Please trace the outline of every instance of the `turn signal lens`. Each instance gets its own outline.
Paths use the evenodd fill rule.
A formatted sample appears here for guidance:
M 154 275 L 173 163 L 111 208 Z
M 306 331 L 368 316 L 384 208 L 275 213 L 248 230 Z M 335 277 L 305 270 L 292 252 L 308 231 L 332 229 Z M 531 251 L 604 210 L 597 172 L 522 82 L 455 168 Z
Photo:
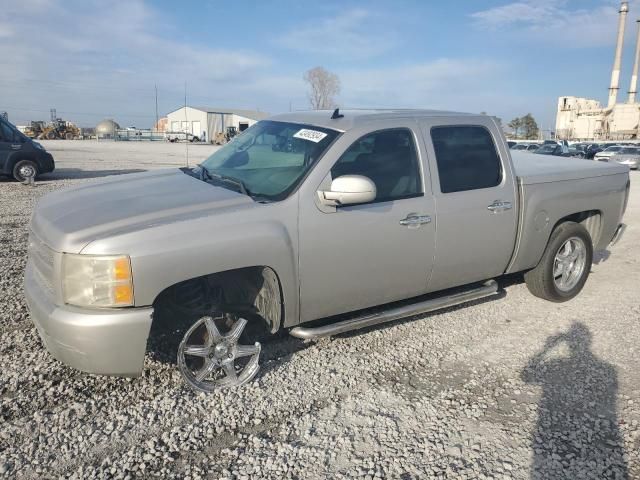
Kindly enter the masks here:
M 62 266 L 63 278 L 63 294 L 65 303 L 85 307 L 122 307 L 133 306 L 134 302 L 133 283 L 130 258 L 126 256 L 104 256 L 64 254 Z

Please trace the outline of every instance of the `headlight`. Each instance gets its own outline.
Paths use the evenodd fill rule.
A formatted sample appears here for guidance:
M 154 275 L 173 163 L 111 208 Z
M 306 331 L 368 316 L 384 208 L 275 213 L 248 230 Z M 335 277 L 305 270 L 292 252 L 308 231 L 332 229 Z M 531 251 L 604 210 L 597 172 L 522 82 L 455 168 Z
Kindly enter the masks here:
M 125 307 L 134 305 L 133 283 L 129 256 L 103 256 L 64 254 L 62 262 L 63 288 L 64 303 L 85 307 Z

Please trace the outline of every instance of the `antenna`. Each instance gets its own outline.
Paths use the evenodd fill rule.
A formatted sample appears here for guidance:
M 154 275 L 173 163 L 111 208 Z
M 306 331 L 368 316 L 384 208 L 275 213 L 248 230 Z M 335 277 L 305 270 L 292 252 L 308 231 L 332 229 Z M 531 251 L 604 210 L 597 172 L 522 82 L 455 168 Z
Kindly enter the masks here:
M 339 112 L 339 108 L 336 108 L 333 113 L 331 117 L 331 119 L 337 119 L 342 118 L 345 116 Z
M 51 108 L 50 110 L 51 122 L 55 122 L 57 118 L 57 113 L 55 108 Z
M 186 161 L 186 166 L 188 169 L 189 165 L 189 153 L 188 148 L 189 140 L 187 131 L 188 127 L 187 108 L 187 85 L 185 80 L 184 85 L 184 104 L 185 120 L 186 126 L 183 130 L 185 134 L 185 139 Z

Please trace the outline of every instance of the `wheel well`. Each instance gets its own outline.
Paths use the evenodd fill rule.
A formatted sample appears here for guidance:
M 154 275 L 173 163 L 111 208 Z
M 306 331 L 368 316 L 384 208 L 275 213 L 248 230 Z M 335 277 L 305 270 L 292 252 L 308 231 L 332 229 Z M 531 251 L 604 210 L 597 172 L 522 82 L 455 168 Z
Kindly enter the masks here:
M 190 279 L 172 285 L 161 292 L 153 302 L 155 309 L 162 309 L 168 307 L 173 311 L 177 309 L 189 317 L 189 313 L 200 315 L 221 305 L 226 305 L 230 310 L 249 311 L 258 315 L 265 321 L 270 332 L 275 333 L 280 329 L 284 315 L 284 303 L 280 281 L 275 271 L 267 266 L 254 266 L 211 274 Z
M 578 212 L 564 217 L 556 222 L 552 231 L 559 225 L 569 221 L 581 224 L 588 232 L 592 240 L 594 248 L 598 244 L 602 230 L 602 212 L 595 210 L 591 210 L 589 211 Z
M 18 162 L 24 160 L 29 160 L 35 163 L 39 167 L 37 168 L 42 168 L 41 164 L 37 161 L 34 155 L 30 154 L 30 152 L 20 152 L 20 154 L 12 156 L 7 163 L 7 170 L 10 175 L 13 171 L 13 169 Z

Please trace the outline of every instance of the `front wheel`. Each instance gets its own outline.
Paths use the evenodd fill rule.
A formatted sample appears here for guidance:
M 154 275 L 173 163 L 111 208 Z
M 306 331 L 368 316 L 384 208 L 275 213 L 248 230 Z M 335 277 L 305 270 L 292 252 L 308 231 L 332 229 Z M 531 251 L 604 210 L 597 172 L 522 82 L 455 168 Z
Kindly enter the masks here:
M 14 166 L 12 172 L 13 176 L 17 181 L 21 182 L 25 182 L 29 178 L 35 178 L 39 172 L 38 167 L 36 163 L 30 160 L 19 160 Z
M 248 321 L 234 314 L 221 313 L 210 316 L 205 316 L 196 321 L 186 332 L 178 348 L 178 354 L 177 361 L 179 370 L 186 384 L 196 391 L 211 392 L 217 389 L 240 386 L 252 380 L 258 372 L 261 347 L 259 342 L 249 345 L 239 344 Z
M 524 275 L 528 289 L 535 296 L 554 302 L 565 302 L 575 297 L 582 290 L 590 272 L 593 256 L 593 249 L 592 240 L 587 230 L 581 225 L 574 222 L 565 222 L 556 227 L 552 234 L 541 260 L 537 266 Z

